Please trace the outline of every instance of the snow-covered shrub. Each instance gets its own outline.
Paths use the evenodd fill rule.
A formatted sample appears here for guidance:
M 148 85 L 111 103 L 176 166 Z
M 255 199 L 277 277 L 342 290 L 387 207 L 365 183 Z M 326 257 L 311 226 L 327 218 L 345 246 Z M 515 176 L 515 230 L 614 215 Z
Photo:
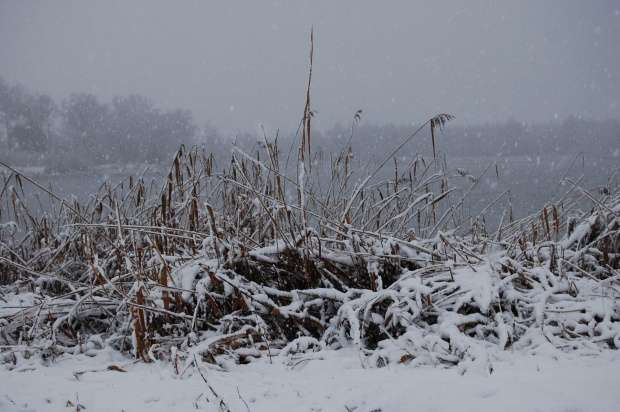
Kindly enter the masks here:
M 34 183 L 14 171 L 4 177 L 1 193 L 0 260 L 0 338 L 3 362 L 16 362 L 26 351 L 94 353 L 107 345 L 148 362 L 159 359 L 185 360 L 185 367 L 202 362 L 223 366 L 229 361 L 247 362 L 256 357 L 289 356 L 308 351 L 355 347 L 370 367 L 392 363 L 451 365 L 490 372 L 494 350 L 578 350 L 585 353 L 620 347 L 619 273 L 620 193 L 617 184 L 598 199 L 574 184 L 573 192 L 591 197 L 594 207 L 587 213 L 574 212 L 569 201 L 547 206 L 540 214 L 506 224 L 490 235 L 479 218 L 468 228 L 464 227 L 463 199 L 452 186 L 451 178 L 466 178 L 461 171 L 448 172 L 446 161 L 440 154 L 427 161 L 417 154 L 405 168 L 396 166 L 393 180 L 375 180 L 376 173 L 355 173 L 349 145 L 329 165 L 309 164 L 300 153 L 295 170 L 288 174 L 277 144 L 266 142 L 252 154 L 238 150 L 227 168 L 216 174 L 214 159 L 197 149 L 180 149 L 160 187 L 132 177 L 117 187 L 105 186 L 86 205 L 62 200 L 49 193 L 53 211 L 40 212 L 23 203 L 23 186 Z

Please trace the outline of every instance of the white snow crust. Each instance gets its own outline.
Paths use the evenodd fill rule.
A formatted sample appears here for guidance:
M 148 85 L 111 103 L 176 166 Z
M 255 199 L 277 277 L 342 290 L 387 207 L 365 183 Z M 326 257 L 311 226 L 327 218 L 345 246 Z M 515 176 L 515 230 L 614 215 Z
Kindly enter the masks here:
M 201 364 L 201 371 L 193 367 L 177 375 L 173 363 L 153 363 L 135 362 L 110 349 L 101 350 L 94 356 L 64 354 L 54 360 L 43 361 L 40 357 L 21 360 L 12 371 L 5 363 L 0 370 L 0 410 L 5 411 L 174 411 L 314 411 L 516 411 L 590 412 L 615 411 L 620 403 L 620 354 L 616 351 L 607 351 L 595 357 L 567 355 L 549 346 L 547 352 L 541 351 L 537 354 L 504 351 L 495 355 L 492 374 L 469 372 L 461 375 L 457 369 L 429 366 L 413 367 L 401 364 L 391 364 L 383 368 L 368 368 L 356 349 L 299 353 L 284 350 L 280 356 L 257 359 L 246 365 L 229 365 L 229 371 L 217 370 L 206 364 Z

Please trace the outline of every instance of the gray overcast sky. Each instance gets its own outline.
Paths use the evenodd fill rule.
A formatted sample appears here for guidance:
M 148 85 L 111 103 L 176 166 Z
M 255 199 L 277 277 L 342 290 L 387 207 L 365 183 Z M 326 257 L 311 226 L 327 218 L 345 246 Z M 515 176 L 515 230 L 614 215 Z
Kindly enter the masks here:
M 277 129 L 288 131 L 296 129 L 303 112 L 309 64 L 310 26 L 314 26 L 315 44 L 311 107 L 317 111 L 314 127 L 329 127 L 337 121 L 350 122 L 357 109 L 364 108 L 363 120 L 375 123 L 424 121 L 438 113 L 452 113 L 460 123 L 499 121 L 512 117 L 524 121 L 562 119 L 570 114 L 599 118 L 620 118 L 620 1 L 504 1 L 500 0 L 478 1 L 238 1 L 7 1 L 0 0 L 0 75 L 10 82 L 20 82 L 32 90 L 50 93 L 58 102 L 75 92 L 93 92 L 106 102 L 115 95 L 137 93 L 151 97 L 158 108 L 190 108 L 200 126 L 207 120 L 225 132 L 257 131 L 262 122 L 270 135 Z

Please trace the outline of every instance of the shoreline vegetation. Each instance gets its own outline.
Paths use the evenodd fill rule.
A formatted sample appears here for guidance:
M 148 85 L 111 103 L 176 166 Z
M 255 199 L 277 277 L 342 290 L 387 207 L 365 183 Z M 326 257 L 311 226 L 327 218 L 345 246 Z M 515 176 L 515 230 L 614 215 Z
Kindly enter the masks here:
M 63 200 L 48 192 L 53 209 L 43 212 L 21 200 L 33 181 L 6 164 L 1 188 L 0 275 L 2 362 L 11 368 L 30 355 L 52 360 L 63 353 L 95 354 L 108 346 L 143 361 L 166 360 L 178 365 L 177 373 L 204 362 L 221 368 L 228 362 L 247 363 L 253 358 L 353 347 L 370 367 L 393 363 L 454 365 L 464 372 L 472 368 L 492 372 L 492 350 L 557 350 L 591 354 L 620 347 L 620 312 L 617 302 L 620 292 L 620 192 L 617 171 L 597 193 L 590 193 L 577 182 L 566 177 L 566 193 L 534 215 L 516 221 L 506 209 L 498 227 L 486 228 L 483 210 L 474 220 L 462 208 L 468 194 L 455 189 L 453 179 L 470 179 L 466 173 L 448 169 L 443 153 L 426 158 L 419 153 L 405 166 L 396 161 L 398 149 L 377 169 L 353 172 L 351 140 L 324 168 L 313 166 L 323 151 L 306 138 L 296 155 L 279 150 L 278 142 L 265 140 L 248 153 L 237 147 L 227 168 L 215 169 L 215 158 L 200 148 L 180 148 L 161 184 L 132 176 L 116 186 L 105 184 L 86 204 Z M 408 138 L 419 138 L 423 130 L 432 139 L 450 118 L 439 114 Z M 371 179 L 383 167 L 393 169 L 393 178 L 377 182 Z M 571 207 L 584 198 L 592 204 L 589 212 L 578 212 Z
M 231 142 L 248 153 L 266 137 L 262 134 L 243 132 L 236 134 L 222 133 L 215 124 L 207 123 L 199 127 L 191 111 L 183 109 L 161 110 L 147 97 L 139 95 L 117 96 L 107 103 L 99 101 L 95 95 L 77 92 L 58 104 L 47 94 L 33 92 L 18 84 L 9 84 L 0 77 L 0 161 L 18 168 L 37 166 L 46 174 L 62 175 L 94 170 L 105 165 L 156 164 L 165 169 L 181 144 L 203 147 L 217 159 L 229 159 L 231 152 Z M 597 120 L 571 115 L 565 118 L 544 122 L 522 122 L 513 118 L 498 122 L 474 125 L 460 123 L 456 118 L 441 136 L 441 151 L 450 158 L 462 156 L 482 156 L 497 159 L 514 156 L 546 156 L 559 155 L 572 156 L 581 152 L 589 158 L 614 159 L 620 157 L 620 123 L 617 119 Z M 353 152 L 360 158 L 381 161 L 390 155 L 390 150 L 421 125 L 416 123 L 404 124 L 373 124 L 364 122 L 360 111 L 355 114 L 355 136 L 351 143 Z M 346 122 L 333 125 L 322 124 L 320 115 L 310 109 L 308 116 L 312 117 L 312 144 L 323 149 L 324 154 L 336 153 L 348 144 L 352 129 Z M 301 130 L 276 132 L 280 147 L 293 147 Z M 426 156 L 432 155 L 432 143 L 425 140 L 420 148 L 400 152 L 399 156 L 409 157 L 418 152 Z
M 225 370 L 227 365 L 328 350 L 355 349 L 364 367 L 380 367 L 392 364 L 454 366 L 462 373 L 473 370 L 492 374 L 494 352 L 548 353 L 560 351 L 589 356 L 620 347 L 620 177 L 617 170 L 595 194 L 583 188 L 581 180 L 564 177 L 551 202 L 527 218 L 515 219 L 511 205 L 504 210 L 498 225 L 486 225 L 485 209 L 472 212 L 465 205 L 479 179 L 460 169 L 448 169 L 442 132 L 453 116 L 442 113 L 415 127 L 406 138 L 376 153 L 376 160 L 362 165 L 357 157 L 357 126 L 363 111 L 356 112 L 350 129 L 339 134 L 339 151 L 322 150 L 320 135 L 313 131 L 310 98 L 312 50 L 306 104 L 298 132 L 288 147 L 266 135 L 249 149 L 238 138 L 231 156 L 216 156 L 204 148 L 180 146 L 160 181 L 132 175 L 118 184 L 105 183 L 85 202 L 63 199 L 4 162 L 0 192 L 0 361 L 10 370 L 34 355 L 48 363 L 64 353 L 94 355 L 111 349 L 145 362 L 168 361 L 180 377 L 191 367 Z M 147 160 L 154 152 L 131 146 L 136 142 L 148 149 L 150 142 L 135 138 L 149 128 L 136 127 L 124 142 L 132 147 L 124 160 Z M 24 199 L 32 184 L 48 198 L 50 209 Z M 514 148 L 538 151 L 515 139 L 518 134 L 507 134 Z M 144 100 L 116 100 L 118 107 L 130 101 L 148 109 Z M 114 121 L 134 122 L 117 109 Z M 591 207 L 583 213 L 574 206 L 585 199 Z M 608 136 L 595 134 L 583 143 L 591 149 L 594 140 Z M 496 163 L 490 163 L 484 172 L 499 175 Z M 106 154 L 93 147 L 93 158 L 104 159 Z M 22 137 L 43 127 L 19 129 Z M 471 183 L 463 191 L 454 183 L 460 180 Z M 155 120 L 171 115 L 150 110 Z

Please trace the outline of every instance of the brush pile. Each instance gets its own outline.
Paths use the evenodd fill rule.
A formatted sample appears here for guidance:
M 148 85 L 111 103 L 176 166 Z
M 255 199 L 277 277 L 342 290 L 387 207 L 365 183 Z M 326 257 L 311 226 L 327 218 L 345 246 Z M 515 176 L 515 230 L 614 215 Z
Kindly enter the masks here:
M 52 207 L 33 209 L 24 199 L 35 183 L 12 169 L 5 169 L 0 189 L 0 362 L 10 366 L 36 353 L 46 360 L 64 352 L 94 354 L 106 345 L 145 361 L 172 360 L 178 373 L 198 361 L 222 368 L 230 361 L 245 362 L 258 357 L 290 356 L 293 361 L 307 352 L 350 347 L 358 348 L 362 362 L 374 367 L 392 363 L 457 365 L 465 370 L 472 367 L 491 370 L 491 350 L 545 351 L 553 348 L 588 353 L 620 348 L 620 191 L 615 178 L 597 198 L 573 182 L 566 198 L 525 219 L 508 223 L 488 234 L 483 215 L 471 220 L 462 207 L 466 197 L 452 181 L 470 178 L 460 170 L 449 171 L 440 152 L 427 162 L 418 154 L 400 170 L 395 158 L 384 161 L 377 170 L 394 161 L 394 178 L 377 182 L 376 172 L 354 172 L 350 144 L 323 166 L 320 149 L 310 153 L 309 135 L 298 153 L 295 170 L 289 174 L 276 144 L 265 141 L 249 154 L 237 149 L 228 167 L 218 172 L 214 159 L 198 149 L 180 149 L 168 174 L 159 182 L 132 177 L 115 187 L 104 185 L 86 204 L 58 199 L 44 188 Z M 576 212 L 572 206 L 585 195 L 593 208 L 586 213 Z M 430 120 L 431 130 L 450 119 L 446 114 Z

